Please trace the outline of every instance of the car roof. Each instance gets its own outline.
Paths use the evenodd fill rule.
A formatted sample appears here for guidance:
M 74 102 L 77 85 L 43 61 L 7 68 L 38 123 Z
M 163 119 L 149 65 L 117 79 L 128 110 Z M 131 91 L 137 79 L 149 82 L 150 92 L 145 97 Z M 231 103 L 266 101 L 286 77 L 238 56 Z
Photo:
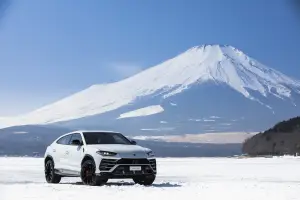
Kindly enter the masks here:
M 74 131 L 66 133 L 57 138 L 56 141 L 60 139 L 65 136 L 77 133 L 93 133 L 97 132 L 102 133 L 118 133 L 122 134 L 120 132 L 105 130 L 76 130 L 78 131 Z
M 86 133 L 93 133 L 97 132 L 102 133 L 120 133 L 120 132 L 108 130 L 79 130 L 71 132 L 74 133 L 79 133 L 77 132 Z

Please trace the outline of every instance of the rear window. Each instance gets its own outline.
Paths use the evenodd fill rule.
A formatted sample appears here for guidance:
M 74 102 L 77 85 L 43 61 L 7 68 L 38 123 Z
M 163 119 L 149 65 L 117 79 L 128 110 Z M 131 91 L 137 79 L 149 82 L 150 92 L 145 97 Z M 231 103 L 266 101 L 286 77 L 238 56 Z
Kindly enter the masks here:
M 65 136 L 61 138 L 57 141 L 57 144 L 65 145 L 69 145 L 70 139 L 71 139 L 71 135 L 66 135 L 68 136 Z

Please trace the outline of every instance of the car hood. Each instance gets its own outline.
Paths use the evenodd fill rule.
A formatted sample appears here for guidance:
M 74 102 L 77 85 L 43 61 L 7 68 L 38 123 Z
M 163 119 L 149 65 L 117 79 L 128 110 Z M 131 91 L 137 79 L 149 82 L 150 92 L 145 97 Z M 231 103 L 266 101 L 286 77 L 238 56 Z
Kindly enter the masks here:
M 120 154 L 129 153 L 140 153 L 145 154 L 151 150 L 147 148 L 146 148 L 136 145 L 131 145 L 113 144 L 105 144 L 101 145 L 89 145 L 89 147 L 91 147 L 95 149 L 103 151 L 107 151 L 116 153 Z

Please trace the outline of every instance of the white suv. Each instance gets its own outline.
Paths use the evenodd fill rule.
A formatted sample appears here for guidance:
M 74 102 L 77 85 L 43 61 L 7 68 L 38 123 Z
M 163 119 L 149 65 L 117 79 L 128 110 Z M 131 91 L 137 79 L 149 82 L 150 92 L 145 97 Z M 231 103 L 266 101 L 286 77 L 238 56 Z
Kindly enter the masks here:
M 135 183 L 146 185 L 150 185 L 154 182 L 156 175 L 156 161 L 153 152 L 149 149 L 136 145 L 136 142 L 128 139 L 120 133 L 105 131 L 76 131 L 62 136 L 55 140 L 46 150 L 44 164 L 45 162 L 45 178 L 48 183 L 59 183 L 62 177 L 81 177 L 83 183 L 92 186 L 105 184 L 110 179 L 117 179 L 132 178 Z

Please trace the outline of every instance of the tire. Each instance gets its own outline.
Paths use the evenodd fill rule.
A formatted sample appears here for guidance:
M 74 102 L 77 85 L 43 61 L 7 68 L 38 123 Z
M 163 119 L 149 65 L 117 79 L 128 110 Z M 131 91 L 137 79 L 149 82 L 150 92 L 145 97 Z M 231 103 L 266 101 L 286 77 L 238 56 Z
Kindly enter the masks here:
M 80 172 L 81 178 L 81 179 L 84 185 L 94 186 L 98 186 L 103 185 L 109 180 L 105 178 L 100 178 L 102 177 L 98 176 L 95 174 L 96 168 L 94 161 L 90 160 L 86 160 L 82 165 L 81 170 L 81 174 Z
M 106 184 L 108 182 L 108 178 L 102 178 L 102 184 Z
M 60 182 L 61 180 L 61 176 L 60 176 L 56 174 L 55 175 L 54 164 L 53 160 L 48 160 L 45 165 L 45 178 L 47 182 L 47 183 L 56 184 Z
M 147 186 L 152 185 L 155 180 L 156 176 L 154 175 L 148 175 L 146 176 L 138 177 L 134 177 L 133 180 L 136 184 L 144 185 Z

